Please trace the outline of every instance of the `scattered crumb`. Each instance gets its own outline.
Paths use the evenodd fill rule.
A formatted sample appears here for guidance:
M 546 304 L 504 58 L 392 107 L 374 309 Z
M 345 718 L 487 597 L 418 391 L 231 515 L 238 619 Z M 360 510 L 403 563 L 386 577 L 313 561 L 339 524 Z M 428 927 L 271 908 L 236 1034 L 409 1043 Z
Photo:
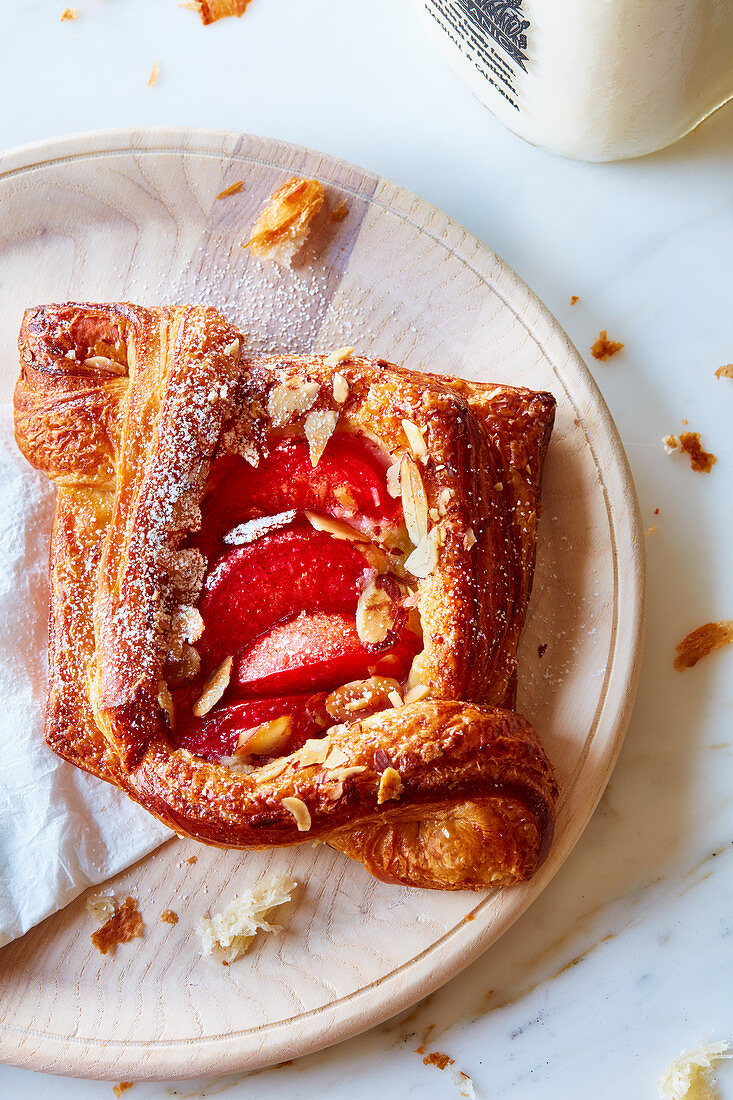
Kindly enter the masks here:
M 243 15 L 251 0 L 195 0 L 192 4 L 185 3 L 183 6 L 199 12 L 203 24 L 208 25 L 224 17 L 235 16 L 239 17 Z
M 174 911 L 167 909 L 161 913 L 160 918 L 162 922 L 174 925 L 178 922 L 178 916 Z
M 290 900 L 297 883 L 288 877 L 276 876 L 238 895 L 219 913 L 210 918 L 201 918 L 198 929 L 202 939 L 202 954 L 215 957 L 229 964 L 247 952 L 258 931 L 279 932 L 282 927 L 268 923 L 268 918 L 275 908 Z
M 600 361 L 606 361 L 624 348 L 625 344 L 608 339 L 606 330 L 602 330 L 590 350 L 594 358 Z
M 682 452 L 690 456 L 692 471 L 710 473 L 718 458 L 713 454 L 704 450 L 701 444 L 700 432 L 684 432 L 679 434 L 679 443 Z
M 689 424 L 689 420 L 687 418 L 683 418 L 682 420 L 682 424 L 685 425 L 685 426 Z
M 120 1097 L 122 1094 L 130 1089 L 134 1086 L 134 1082 L 121 1082 L 113 1087 L 113 1091 L 116 1097 Z
M 446 1054 L 435 1051 L 424 1055 L 422 1060 L 424 1065 L 431 1065 L 435 1066 L 443 1071 L 448 1065 L 453 1065 L 455 1061 Z M 417 1049 L 416 1053 L 423 1054 L 425 1048 L 421 1046 Z
M 184 860 L 183 862 L 187 864 L 194 865 L 197 861 L 197 854 L 196 856 L 195 854 L 190 857 Z
M 547 642 L 538 646 L 538 658 L 542 658 L 547 650 L 548 646 Z
M 453 1080 L 459 1090 L 459 1096 L 464 1100 L 477 1100 L 475 1091 L 471 1077 L 462 1071 L 452 1071 Z
M 117 945 L 127 942 L 134 938 L 142 936 L 143 923 L 136 899 L 128 896 L 119 907 L 115 902 L 115 908 L 111 917 L 96 932 L 92 933 L 91 938 L 93 944 L 103 955 L 115 949 Z
M 335 222 L 342 222 L 348 214 L 348 205 L 345 200 L 342 200 L 336 208 L 330 213 L 330 221 Z
M 86 899 L 86 906 L 87 912 L 99 922 L 104 922 L 114 913 L 116 905 L 115 898 L 111 895 L 96 895 Z
M 733 379 L 733 363 L 729 363 L 718 368 L 715 373 L 718 379 L 725 378 Z
M 62 21 L 69 21 L 74 20 L 78 18 L 78 9 L 71 7 L 66 7 L 62 13 L 60 19 Z
M 646 529 L 646 534 L 649 535 L 657 532 L 658 528 L 656 525 L 655 525 Z
M 660 509 L 655 507 L 653 515 L 659 515 L 660 513 Z
M 270 198 L 254 226 L 245 247 L 249 247 L 254 255 L 262 259 L 270 259 L 285 267 L 289 267 L 293 257 L 306 241 L 313 220 L 324 202 L 325 192 L 322 184 L 316 179 L 302 179 L 294 175 L 271 194 Z
M 159 77 L 160 71 L 160 64 L 158 60 L 153 65 L 150 76 L 148 80 L 148 86 L 153 87 L 157 82 Z
M 711 622 L 707 623 L 688 634 L 676 647 L 677 656 L 674 661 L 674 669 L 681 670 L 693 667 L 700 660 L 716 649 L 721 648 L 733 641 L 733 620 L 717 622 Z
M 671 454 L 679 445 L 679 441 L 675 435 L 670 434 L 662 438 L 662 443 L 667 454 Z
M 237 180 L 217 194 L 216 199 L 220 200 L 231 195 L 237 194 L 243 191 L 244 187 L 244 182 L 241 180 Z
M 579 300 L 579 296 L 577 295 L 572 295 L 570 301 L 571 306 L 576 304 Z
M 656 1082 L 660 1100 L 716 1100 L 719 1095 L 713 1070 L 717 1062 L 733 1057 L 731 1044 L 727 1042 L 720 1042 L 698 1047 L 690 1051 L 686 1051 L 676 1058 Z

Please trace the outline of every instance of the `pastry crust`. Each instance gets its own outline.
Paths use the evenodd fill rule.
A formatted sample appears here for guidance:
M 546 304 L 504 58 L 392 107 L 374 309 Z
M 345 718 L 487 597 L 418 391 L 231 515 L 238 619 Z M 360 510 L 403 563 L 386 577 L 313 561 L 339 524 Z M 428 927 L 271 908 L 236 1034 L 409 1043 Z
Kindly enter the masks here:
M 16 390 L 16 437 L 23 454 L 61 487 L 52 542 L 49 693 L 45 739 L 65 759 L 117 785 L 176 831 L 212 844 L 249 848 L 324 838 L 384 880 L 431 888 L 477 888 L 525 880 L 543 860 L 552 834 L 557 789 L 550 764 L 527 721 L 513 713 L 516 651 L 532 583 L 541 470 L 555 412 L 552 395 L 412 373 L 381 360 L 303 356 L 244 358 L 242 335 L 217 312 L 201 306 L 146 309 L 130 305 L 69 304 L 28 310 L 20 334 L 21 374 Z M 202 575 L 188 541 L 201 525 L 201 504 L 214 460 L 231 452 L 258 462 L 282 432 L 327 431 L 338 423 L 338 431 L 366 437 L 417 475 L 424 489 L 433 566 L 414 585 L 424 642 L 406 684 L 427 697 L 330 730 L 311 764 L 303 749 L 249 770 L 205 759 L 171 743 L 170 667 L 182 653 L 181 621 L 194 622 Z M 281 424 L 287 402 L 296 407 Z

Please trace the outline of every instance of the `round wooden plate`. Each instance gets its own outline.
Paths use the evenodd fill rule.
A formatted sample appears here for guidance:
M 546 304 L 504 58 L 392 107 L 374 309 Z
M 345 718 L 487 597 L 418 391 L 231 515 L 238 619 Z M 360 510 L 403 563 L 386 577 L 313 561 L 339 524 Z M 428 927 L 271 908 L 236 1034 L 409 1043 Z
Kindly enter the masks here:
M 268 139 L 222 133 L 153 129 L 77 137 L 8 153 L 0 159 L 0 399 L 9 400 L 17 368 L 16 339 L 25 306 L 62 300 L 134 301 L 146 304 L 205 302 L 219 307 L 249 334 L 253 348 L 305 351 L 352 345 L 359 351 L 421 369 L 551 390 L 558 400 L 558 416 L 546 468 L 535 591 L 521 649 L 519 708 L 534 722 L 556 767 L 562 790 L 555 844 L 542 871 L 524 887 L 489 893 L 440 893 L 387 886 L 324 845 L 247 855 L 174 840 L 109 883 L 117 895 L 138 895 L 147 935 L 102 958 L 92 946 L 83 897 L 0 952 L 0 1057 L 9 1062 L 47 1071 L 115 1080 L 215 1074 L 276 1063 L 347 1038 L 405 1008 L 457 973 L 498 938 L 544 888 L 578 840 L 607 782 L 623 737 L 635 689 L 644 621 L 644 575 L 637 504 L 627 462 L 612 419 L 580 357 L 546 308 L 492 251 L 432 206 L 382 178 L 323 155 Z M 293 902 L 279 911 L 283 934 L 260 937 L 251 954 L 227 968 L 200 956 L 195 921 L 268 872 L 290 872 L 300 885 Z M 293 272 L 256 263 L 242 244 L 265 198 L 292 173 L 317 177 L 327 185 L 328 202 Z M 239 179 L 244 190 L 219 200 L 216 194 Z M 181 917 L 174 927 L 157 920 L 166 907 Z M 331 217 L 344 201 L 345 219 Z

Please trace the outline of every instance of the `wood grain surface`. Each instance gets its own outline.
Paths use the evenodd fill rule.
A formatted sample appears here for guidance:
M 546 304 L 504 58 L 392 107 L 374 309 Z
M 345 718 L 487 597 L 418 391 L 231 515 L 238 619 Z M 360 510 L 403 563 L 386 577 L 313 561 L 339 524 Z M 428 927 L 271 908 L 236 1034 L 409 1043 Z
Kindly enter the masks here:
M 212 303 L 244 329 L 254 350 L 322 351 L 345 345 L 419 369 L 549 389 L 558 399 L 558 416 L 546 468 L 535 590 L 521 650 L 519 707 L 536 726 L 557 769 L 562 790 L 556 838 L 549 860 L 531 884 L 499 892 L 442 894 L 379 884 L 358 865 L 320 844 L 249 855 L 174 840 L 107 884 L 118 896 L 137 895 L 145 922 L 145 936 L 102 958 L 89 939 L 95 926 L 81 898 L 0 952 L 0 1058 L 14 1064 L 60 1073 L 117 1080 L 217 1074 L 276 1063 L 344 1039 L 404 1009 L 460 971 L 509 927 L 555 874 L 580 836 L 609 778 L 627 723 L 635 689 L 644 620 L 643 554 L 635 493 L 614 424 L 580 357 L 546 309 L 498 257 L 445 215 L 384 179 L 325 156 L 271 140 L 241 135 L 156 129 L 95 134 L 7 153 L 0 162 L 0 399 L 9 401 L 17 371 L 16 335 L 25 306 L 67 300 Z M 268 873 L 290 873 L 300 883 L 293 901 L 278 913 L 284 933 L 260 937 L 250 955 L 227 968 L 200 955 L 195 922 Z M 241 244 L 269 192 L 292 173 L 316 176 L 326 184 L 328 199 L 311 239 L 290 272 L 256 262 Z M 217 201 L 216 194 L 238 179 L 242 192 Z M 158 919 L 167 907 L 181 918 L 174 927 Z M 345 221 L 329 217 L 342 200 L 349 206 Z

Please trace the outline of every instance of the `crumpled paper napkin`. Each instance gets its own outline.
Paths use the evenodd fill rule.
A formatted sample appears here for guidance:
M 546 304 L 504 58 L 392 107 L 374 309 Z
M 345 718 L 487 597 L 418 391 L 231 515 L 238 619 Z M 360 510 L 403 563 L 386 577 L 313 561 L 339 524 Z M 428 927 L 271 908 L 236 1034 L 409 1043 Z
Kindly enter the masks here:
M 32 469 L 18 451 L 14 441 L 11 406 L 0 406 L 0 947 L 70 902 L 88 886 L 100 883 L 144 856 L 173 834 L 115 788 L 61 761 L 45 745 L 42 732 L 46 685 L 49 541 L 56 493 L 50 481 Z

